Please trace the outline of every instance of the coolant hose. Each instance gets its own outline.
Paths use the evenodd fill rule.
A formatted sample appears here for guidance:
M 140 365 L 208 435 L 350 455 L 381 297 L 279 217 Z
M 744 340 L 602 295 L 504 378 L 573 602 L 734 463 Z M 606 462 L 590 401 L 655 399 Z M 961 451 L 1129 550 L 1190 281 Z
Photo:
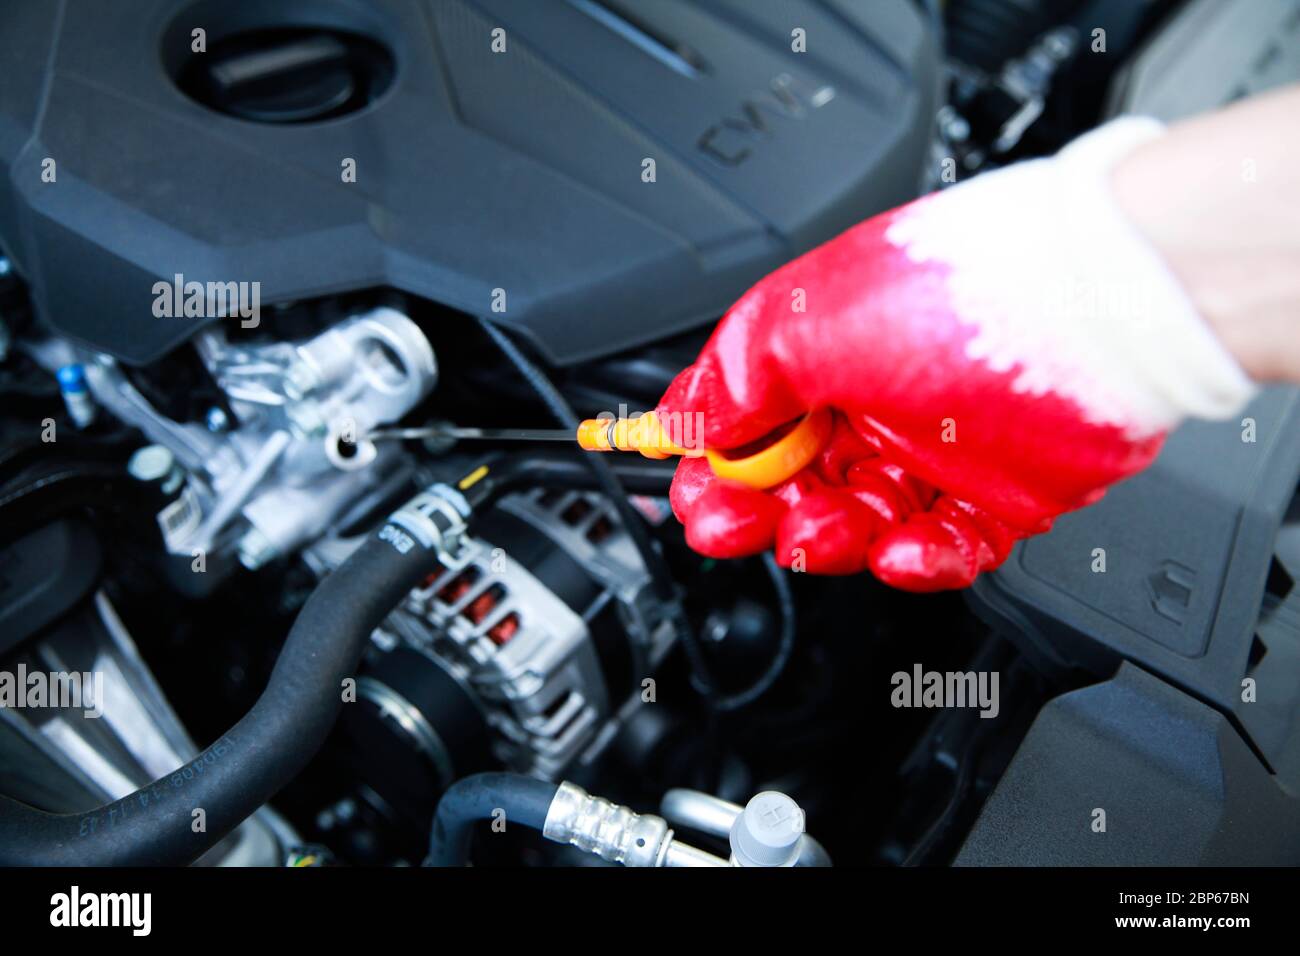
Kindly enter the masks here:
M 292 626 L 265 690 L 248 713 L 236 725 L 181 768 L 112 803 L 84 813 L 52 814 L 0 796 L 0 865 L 79 866 L 183 865 L 192 862 L 247 818 L 300 772 L 326 740 L 342 705 L 344 680 L 353 676 L 370 634 L 408 592 L 438 567 L 435 551 L 418 543 L 411 535 L 386 524 L 316 587 Z
M 542 832 L 552 802 L 558 790 L 558 785 L 520 774 L 504 773 L 481 773 L 460 779 L 446 791 L 439 802 L 432 827 L 429 854 L 424 862 L 426 866 L 463 866 L 467 861 L 475 824 L 501 814 L 507 826 L 521 825 Z

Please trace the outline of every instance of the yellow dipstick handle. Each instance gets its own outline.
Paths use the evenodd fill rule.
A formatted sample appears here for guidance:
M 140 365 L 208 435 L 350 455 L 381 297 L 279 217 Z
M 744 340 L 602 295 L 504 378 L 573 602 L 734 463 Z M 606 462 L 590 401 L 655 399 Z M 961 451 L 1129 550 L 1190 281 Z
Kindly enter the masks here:
M 643 456 L 654 459 L 664 459 L 674 455 L 690 457 L 697 457 L 705 454 L 703 449 L 688 449 L 673 443 L 665 432 L 655 412 L 648 412 L 635 418 L 619 419 L 587 419 L 579 425 L 577 436 L 578 444 L 585 450 L 602 452 L 615 451 L 639 451 Z
M 633 419 L 587 419 L 578 426 L 577 441 L 583 449 L 593 451 L 638 451 L 647 458 L 661 459 L 676 455 L 693 457 L 706 456 L 715 476 L 759 489 L 772 487 L 788 479 L 810 463 L 829 440 L 832 424 L 831 413 L 823 408 L 810 413 L 774 441 L 751 454 L 683 448 L 670 441 L 656 415 L 652 411 Z

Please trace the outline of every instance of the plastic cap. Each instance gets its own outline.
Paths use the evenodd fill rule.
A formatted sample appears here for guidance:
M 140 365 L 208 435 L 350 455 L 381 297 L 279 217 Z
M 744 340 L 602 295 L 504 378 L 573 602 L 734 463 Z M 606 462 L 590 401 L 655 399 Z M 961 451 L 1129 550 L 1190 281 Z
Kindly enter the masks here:
M 149 482 L 162 480 L 170 475 L 175 466 L 175 458 L 172 452 L 164 446 L 156 445 L 147 445 L 134 452 L 128 462 L 128 473 L 137 480 Z
M 799 855 L 801 840 L 805 830 L 805 814 L 793 799 L 778 791 L 764 791 L 753 797 L 734 821 L 730 834 L 730 844 L 737 864 L 741 866 L 760 867 L 774 867 L 793 866 Z

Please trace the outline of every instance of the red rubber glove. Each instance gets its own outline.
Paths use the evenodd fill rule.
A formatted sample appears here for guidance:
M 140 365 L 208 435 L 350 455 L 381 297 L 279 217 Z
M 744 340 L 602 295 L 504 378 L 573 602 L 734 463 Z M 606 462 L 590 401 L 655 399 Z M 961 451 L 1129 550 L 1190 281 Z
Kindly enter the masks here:
M 843 574 L 869 568 L 886 583 L 916 592 L 961 587 L 1004 560 L 1016 539 L 1047 530 L 1057 514 L 1097 501 L 1108 486 L 1151 463 L 1167 430 L 1185 416 L 1224 417 L 1246 403 L 1254 387 L 1200 318 L 1164 263 L 1115 207 L 1108 188 L 1108 169 L 1130 149 L 1162 131 L 1154 121 L 1125 118 L 1091 133 L 1052 158 L 1009 167 L 865 221 L 761 280 L 730 309 L 695 363 L 676 377 L 657 410 L 669 427 L 696 413 L 708 448 L 729 449 L 752 442 L 814 407 L 836 409 L 833 438 L 819 459 L 783 484 L 763 492 L 718 480 L 703 458 L 681 460 L 670 498 L 692 548 L 711 557 L 737 557 L 773 548 L 780 564 L 816 573 Z

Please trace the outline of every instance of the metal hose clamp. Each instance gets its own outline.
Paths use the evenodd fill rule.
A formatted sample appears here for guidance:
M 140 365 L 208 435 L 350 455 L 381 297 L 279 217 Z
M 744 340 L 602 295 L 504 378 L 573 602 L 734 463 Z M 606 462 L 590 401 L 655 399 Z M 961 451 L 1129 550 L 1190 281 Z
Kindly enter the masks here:
M 440 483 L 431 486 L 411 499 L 389 517 L 389 524 L 406 532 L 425 548 L 453 558 L 462 546 L 471 510 L 464 496 L 450 486 Z

